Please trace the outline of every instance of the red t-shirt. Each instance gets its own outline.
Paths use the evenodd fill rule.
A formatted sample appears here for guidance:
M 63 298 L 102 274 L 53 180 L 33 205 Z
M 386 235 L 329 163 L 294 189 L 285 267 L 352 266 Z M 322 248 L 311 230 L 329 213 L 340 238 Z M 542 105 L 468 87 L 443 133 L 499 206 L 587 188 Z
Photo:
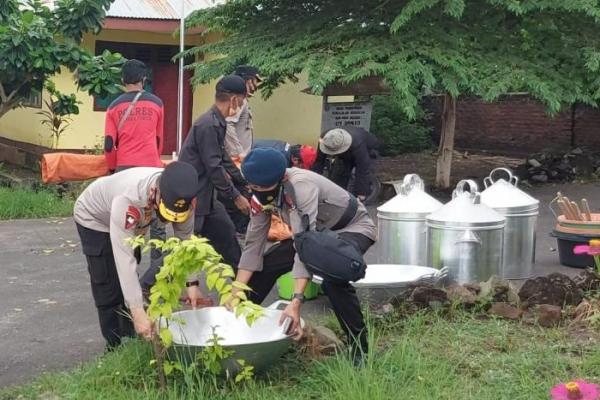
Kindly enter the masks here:
M 143 92 L 118 133 L 117 129 L 121 117 L 129 107 L 138 92 L 127 92 L 120 96 L 112 102 L 107 111 L 105 123 L 105 155 L 109 169 L 113 170 L 118 167 L 162 167 L 163 165 L 160 159 L 163 147 L 164 110 L 162 101 L 156 96 L 147 92 Z

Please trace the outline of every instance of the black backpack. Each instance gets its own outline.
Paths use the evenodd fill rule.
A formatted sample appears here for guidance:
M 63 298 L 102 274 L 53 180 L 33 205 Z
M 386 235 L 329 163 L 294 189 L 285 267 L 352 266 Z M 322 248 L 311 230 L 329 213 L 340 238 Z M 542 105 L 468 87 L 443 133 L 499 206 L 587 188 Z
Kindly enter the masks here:
M 294 235 L 294 244 L 297 254 L 310 273 L 317 275 L 326 280 L 341 283 L 353 282 L 364 278 L 367 266 L 360 250 L 350 243 L 344 240 L 334 231 L 346 227 L 356 214 L 358 207 L 358 200 L 350 194 L 349 204 L 339 221 L 330 229 L 325 228 L 310 230 L 309 217 L 298 209 L 302 216 L 303 231 Z M 294 191 L 291 184 L 286 184 L 285 190 L 296 204 Z

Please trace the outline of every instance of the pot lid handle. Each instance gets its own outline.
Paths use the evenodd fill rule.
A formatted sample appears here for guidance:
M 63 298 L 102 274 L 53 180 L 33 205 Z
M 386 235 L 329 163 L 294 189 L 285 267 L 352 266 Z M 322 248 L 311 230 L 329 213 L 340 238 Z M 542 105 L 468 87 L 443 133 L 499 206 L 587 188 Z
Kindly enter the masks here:
M 500 168 L 496 168 L 491 171 L 488 177 L 484 178 L 484 182 L 485 188 L 487 188 L 496 182 L 494 181 L 493 176 L 495 173 L 500 171 L 505 172 L 508 176 L 508 182 L 514 186 L 516 187 L 518 186 L 518 182 L 519 180 L 517 176 L 513 175 L 513 173 L 510 169 L 502 167 L 498 167 Z
M 413 190 L 417 189 L 423 191 L 424 191 L 424 184 L 422 179 L 416 174 L 407 174 L 404 178 L 401 186 L 400 187 L 400 194 L 405 196 L 409 194 Z
M 478 192 L 478 186 L 476 182 L 473 180 L 469 179 L 467 180 L 463 180 L 459 181 L 453 193 L 452 197 L 455 198 L 459 195 L 465 193 L 465 186 L 468 185 L 469 189 L 469 196 L 474 199 L 476 198 L 479 193 Z

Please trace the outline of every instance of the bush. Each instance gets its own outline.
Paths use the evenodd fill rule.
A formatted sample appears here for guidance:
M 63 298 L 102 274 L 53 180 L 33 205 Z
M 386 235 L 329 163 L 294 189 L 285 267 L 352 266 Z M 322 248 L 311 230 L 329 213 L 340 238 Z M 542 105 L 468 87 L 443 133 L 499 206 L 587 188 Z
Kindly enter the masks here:
M 410 122 L 396 103 L 391 96 L 373 96 L 373 109 L 371 123 L 371 132 L 378 137 L 381 142 L 380 151 L 383 156 L 393 156 L 405 153 L 411 153 L 423 151 L 432 147 L 432 129 L 424 124 L 428 117 L 425 113 L 420 114 L 417 119 Z

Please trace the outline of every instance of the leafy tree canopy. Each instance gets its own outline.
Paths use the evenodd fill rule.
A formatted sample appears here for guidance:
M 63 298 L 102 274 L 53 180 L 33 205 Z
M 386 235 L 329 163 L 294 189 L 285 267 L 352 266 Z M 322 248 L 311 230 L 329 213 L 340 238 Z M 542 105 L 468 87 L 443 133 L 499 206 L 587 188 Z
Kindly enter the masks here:
M 194 64 L 196 83 L 204 83 L 232 70 L 236 64 L 245 63 L 256 65 L 267 78 L 262 93 L 268 97 L 277 86 L 303 72 L 307 73 L 310 87 L 315 94 L 320 94 L 327 85 L 334 82 L 351 83 L 364 77 L 376 75 L 384 78 L 408 116 L 415 117 L 421 96 L 430 93 L 446 93 L 455 98 L 462 94 L 477 95 L 489 101 L 509 92 L 527 92 L 545 104 L 550 112 L 558 112 L 564 104 L 579 102 L 595 105 L 600 96 L 600 34 L 600 5 L 594 0 L 271 0 L 235 0 L 214 8 L 198 11 L 191 16 L 187 25 L 205 27 L 204 34 L 218 33 L 223 40 L 207 43 L 189 51 L 193 54 L 205 53 L 218 54 L 223 57 Z
M 40 93 L 45 82 L 64 67 L 73 72 L 77 72 L 75 79 L 81 88 L 93 94 L 102 96 L 119 91 L 119 66 L 123 61 L 121 56 L 108 53 L 96 56 L 79 46 L 84 33 L 99 31 L 107 10 L 113 0 L 56 0 L 52 9 L 42 4 L 40 0 L 23 1 L 15 0 L 0 0 L 0 117 L 10 110 L 18 106 L 33 93 Z

